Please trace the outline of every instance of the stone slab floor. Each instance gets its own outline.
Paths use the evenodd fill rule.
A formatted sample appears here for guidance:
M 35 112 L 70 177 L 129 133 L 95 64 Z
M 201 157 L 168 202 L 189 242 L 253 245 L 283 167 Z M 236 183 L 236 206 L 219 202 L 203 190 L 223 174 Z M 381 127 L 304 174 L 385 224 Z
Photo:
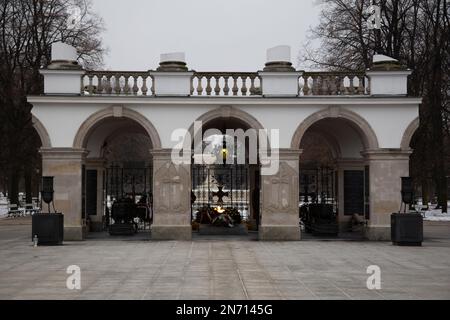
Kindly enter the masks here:
M 140 239 L 121 240 L 99 239 L 81 242 L 69 242 L 60 247 L 33 247 L 30 242 L 31 226 L 28 220 L 7 221 L 1 220 L 0 225 L 0 299 L 232 299 L 236 300 L 251 299 L 450 299 L 450 224 L 435 223 L 427 225 L 425 234 L 427 239 L 423 247 L 396 247 L 387 242 L 330 241 L 274 242 L 243 241 L 238 239 L 217 240 L 197 238 L 193 242 L 171 241 L 165 242 L 147 241 Z M 66 267 L 77 264 L 81 269 L 81 290 L 72 291 L 66 288 Z M 368 290 L 366 286 L 367 277 L 366 270 L 369 265 L 377 265 L 381 268 L 382 290 Z

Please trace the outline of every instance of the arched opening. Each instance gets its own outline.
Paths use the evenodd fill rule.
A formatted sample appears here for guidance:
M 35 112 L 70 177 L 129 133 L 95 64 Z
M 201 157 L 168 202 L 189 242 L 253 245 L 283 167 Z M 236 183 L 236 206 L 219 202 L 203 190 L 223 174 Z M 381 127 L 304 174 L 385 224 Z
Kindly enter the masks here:
M 259 200 L 260 186 L 260 171 L 258 155 L 258 131 L 249 129 L 259 129 L 253 127 L 241 117 L 237 117 L 235 110 L 232 115 L 216 114 L 216 117 L 210 116 L 203 122 L 201 130 L 194 134 L 197 138 L 193 139 L 192 146 L 194 153 L 191 166 L 192 174 L 192 216 L 194 231 L 202 235 L 245 235 L 250 234 L 256 237 L 260 216 Z
M 334 236 L 363 238 L 364 221 L 369 219 L 369 169 L 362 154 L 365 150 L 370 149 L 370 139 L 358 124 L 343 117 L 325 117 L 314 122 L 304 129 L 297 147 L 303 151 L 300 158 L 299 171 L 299 186 L 300 214 L 302 227 L 305 232 L 305 237 L 312 236 Z
M 147 235 L 153 218 L 153 192 L 152 188 L 153 170 L 150 151 L 154 148 L 155 144 L 148 131 L 140 121 L 127 117 L 106 116 L 96 121 L 92 121 L 89 126 L 82 127 L 84 134 L 78 133 L 75 144 L 80 142 L 80 146 L 89 152 L 83 166 L 82 191 L 82 218 L 87 221 L 90 232 L 108 231 L 112 234 L 130 234 L 138 232 Z

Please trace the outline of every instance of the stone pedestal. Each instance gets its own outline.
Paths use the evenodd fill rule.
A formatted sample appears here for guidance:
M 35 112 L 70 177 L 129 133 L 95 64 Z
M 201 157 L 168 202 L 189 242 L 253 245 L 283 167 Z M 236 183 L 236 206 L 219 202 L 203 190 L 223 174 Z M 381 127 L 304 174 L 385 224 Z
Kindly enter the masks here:
M 408 78 L 413 72 L 401 65 L 399 61 L 387 56 L 376 54 L 373 58 L 373 66 L 366 73 L 370 80 L 370 89 L 371 95 L 393 95 L 406 96 L 408 92 L 408 85 L 407 87 Z
M 194 72 L 188 69 L 185 59 L 185 53 L 180 52 L 176 53 L 161 54 L 161 58 L 160 65 L 157 70 L 149 73 L 153 77 L 155 94 L 157 96 L 190 96 L 191 88 L 191 82 Z
M 299 223 L 299 164 L 300 150 L 286 149 L 281 149 L 277 151 L 279 158 L 279 169 L 277 174 L 273 175 L 261 176 L 262 185 L 261 208 L 261 223 L 259 229 L 259 240 L 266 240 L 280 241 L 289 240 L 300 240 L 301 237 Z M 267 160 L 261 156 L 261 162 L 264 164 Z
M 391 235 L 390 225 L 391 214 L 399 211 L 401 203 L 401 177 L 409 176 L 409 158 L 412 151 L 403 151 L 399 149 L 381 149 L 377 150 L 371 150 L 364 153 L 369 168 L 370 198 L 370 219 L 368 227 L 366 229 L 366 237 L 370 240 L 391 240 Z
M 191 79 L 195 72 L 178 72 L 158 71 L 149 73 L 153 76 L 154 80 L 155 96 L 182 96 L 186 97 L 190 95 L 191 89 Z
M 64 213 L 64 241 L 79 240 L 83 240 L 85 235 L 84 224 L 82 217 L 82 165 L 88 152 L 83 149 L 61 148 L 53 148 L 49 149 L 41 149 L 42 161 L 42 172 L 43 176 L 54 176 L 54 204 L 57 211 Z M 43 209 L 45 213 L 45 206 Z
M 299 78 L 304 72 L 297 72 L 293 71 L 289 72 L 276 72 L 268 71 L 266 72 L 260 72 L 258 73 L 262 80 L 262 95 L 265 97 L 294 97 L 298 96 L 299 92 Z
M 80 81 L 81 77 L 85 72 L 77 61 L 78 54 L 74 47 L 61 42 L 53 43 L 51 55 L 52 61 L 46 68 L 39 71 L 43 75 L 44 81 L 44 93 L 50 95 L 80 95 L 81 83 Z
M 151 230 L 152 239 L 157 240 L 191 240 L 192 236 L 191 221 L 191 182 L 190 165 L 176 165 L 171 161 L 171 149 L 151 150 L 153 158 L 153 188 L 154 218 Z
M 367 71 L 367 75 L 370 79 L 371 87 L 371 95 L 392 95 L 407 96 L 407 83 L 408 77 L 413 72 L 408 70 L 400 71 L 377 71 Z

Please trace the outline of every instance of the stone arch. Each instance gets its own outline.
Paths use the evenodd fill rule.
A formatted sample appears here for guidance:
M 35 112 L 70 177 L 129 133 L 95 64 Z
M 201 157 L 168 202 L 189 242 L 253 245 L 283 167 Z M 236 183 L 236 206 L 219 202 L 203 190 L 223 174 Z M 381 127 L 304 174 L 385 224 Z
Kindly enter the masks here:
M 367 121 L 359 115 L 354 112 L 341 107 L 331 107 L 317 112 L 309 116 L 298 126 L 293 136 L 291 144 L 291 149 L 299 149 L 303 137 L 307 130 L 315 123 L 323 119 L 329 118 L 344 119 L 349 121 L 360 134 L 365 148 L 368 149 L 378 149 L 379 145 L 377 137 L 373 129 Z
M 230 106 L 222 106 L 205 113 L 194 121 L 201 121 L 205 124 L 212 120 L 220 118 L 235 118 L 240 120 L 244 122 L 251 128 L 259 130 L 264 128 L 260 122 L 254 117 L 248 113 L 244 111 L 234 107 Z M 193 123 L 189 129 L 189 133 L 193 134 L 194 125 Z
M 418 116 L 414 121 L 411 122 L 405 131 L 401 142 L 401 149 L 404 150 L 410 150 L 410 144 L 413 137 L 413 136 L 419 128 L 420 124 L 420 121 Z
M 237 119 L 247 124 L 249 128 L 260 130 L 264 129 L 263 125 L 252 115 L 242 110 L 232 106 L 221 106 L 217 108 L 209 111 L 205 113 L 194 121 L 201 121 L 203 125 L 213 120 L 222 118 L 227 119 L 232 118 Z M 194 139 L 194 124 L 193 122 L 188 131 L 190 135 L 191 139 Z M 267 148 L 270 148 L 270 142 L 266 136 L 267 140 Z
M 42 146 L 42 148 L 51 148 L 51 142 L 50 137 L 46 129 L 42 123 L 38 118 L 33 115 L 32 116 L 32 122 L 33 126 L 38 134 L 40 138 Z
M 86 146 L 87 140 L 90 134 L 101 122 L 103 120 L 107 118 L 127 118 L 135 121 L 143 127 L 151 139 L 153 149 L 161 149 L 161 141 L 158 132 L 151 122 L 143 115 L 133 110 L 120 106 L 112 106 L 112 107 L 101 110 L 95 113 L 83 122 L 78 131 L 74 139 L 73 146 L 75 148 L 83 148 Z

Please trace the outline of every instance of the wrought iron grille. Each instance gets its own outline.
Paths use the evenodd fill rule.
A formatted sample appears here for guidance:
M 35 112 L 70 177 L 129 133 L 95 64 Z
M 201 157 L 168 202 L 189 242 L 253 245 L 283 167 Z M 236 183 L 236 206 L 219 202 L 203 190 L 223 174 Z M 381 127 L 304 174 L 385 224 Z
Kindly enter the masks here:
M 153 167 L 140 163 L 125 163 L 121 165 L 113 165 L 105 169 L 105 183 L 104 187 L 105 197 L 105 208 L 104 227 L 106 228 L 112 223 L 111 214 L 112 204 L 117 200 L 125 198 L 132 198 L 136 203 L 144 196 L 148 196 L 148 203 L 152 209 L 153 205 L 152 189 L 153 183 Z M 144 221 L 143 229 L 145 229 L 145 223 Z
M 250 209 L 250 196 L 249 173 L 249 165 L 192 165 L 192 207 L 193 219 L 198 210 L 205 207 L 212 207 L 221 206 L 227 208 L 236 208 L 244 219 L 248 216 Z M 219 187 L 223 187 L 222 192 L 226 195 L 222 195 L 222 204 L 219 200 Z
M 316 168 L 300 168 L 300 204 L 311 203 L 332 204 L 337 210 L 337 185 L 336 172 L 333 168 L 327 167 L 320 167 Z
M 153 171 L 151 166 L 140 167 L 136 166 L 111 166 L 106 169 L 106 195 L 116 199 L 119 199 L 125 197 L 133 197 L 145 195 L 152 192 L 152 177 Z

